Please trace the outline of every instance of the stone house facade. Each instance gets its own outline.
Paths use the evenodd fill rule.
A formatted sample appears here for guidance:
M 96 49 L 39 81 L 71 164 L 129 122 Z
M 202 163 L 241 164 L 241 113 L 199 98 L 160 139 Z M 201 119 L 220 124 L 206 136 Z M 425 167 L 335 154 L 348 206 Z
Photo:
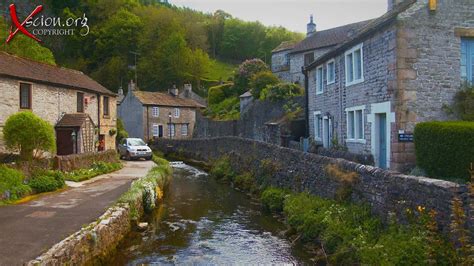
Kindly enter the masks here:
M 313 141 L 327 147 L 338 145 L 347 147 L 350 152 L 372 154 L 378 167 L 399 170 L 407 170 L 415 164 L 414 146 L 412 136 L 415 125 L 424 121 L 453 119 L 443 110 L 443 105 L 451 105 L 454 96 L 464 81 L 474 82 L 472 71 L 474 58 L 474 27 L 474 3 L 470 0 L 441 0 L 435 1 L 421 0 L 389 1 L 389 9 L 387 13 L 371 22 L 348 40 L 320 57 L 304 69 L 308 79 L 308 102 L 310 135 Z
M 0 90 L 2 97 L 0 104 L 0 132 L 2 132 L 6 121 L 10 115 L 24 111 L 31 111 L 54 126 L 56 132 L 57 146 L 67 147 L 63 149 L 58 148 L 58 154 L 66 154 L 88 152 L 100 150 L 115 149 L 115 136 L 110 134 L 116 132 L 116 95 L 99 84 L 81 72 L 37 62 L 1 52 L 0 57 Z M 82 142 L 83 133 L 81 120 L 84 123 L 84 116 L 88 116 L 94 127 L 93 147 Z M 67 127 L 61 127 L 61 121 L 65 117 L 69 124 L 72 117 L 74 123 Z M 3 153 L 5 149 L 2 139 L 4 135 L 0 134 L 0 149 Z
M 130 137 L 141 138 L 146 141 L 162 138 L 179 139 L 185 139 L 192 138 L 196 121 L 196 110 L 206 107 L 191 99 L 181 98 L 179 96 L 178 90 L 170 90 L 169 93 L 140 91 L 132 88 L 122 101 L 118 109 L 119 118 L 121 118 Z

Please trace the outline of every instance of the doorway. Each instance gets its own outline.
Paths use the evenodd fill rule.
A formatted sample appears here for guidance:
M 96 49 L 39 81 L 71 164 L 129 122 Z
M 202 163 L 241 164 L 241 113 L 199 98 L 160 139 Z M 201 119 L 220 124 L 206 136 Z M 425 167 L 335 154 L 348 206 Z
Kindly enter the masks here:
M 163 137 L 163 125 L 159 125 L 158 128 L 158 137 L 161 138 Z
M 56 137 L 57 155 L 68 155 L 76 153 L 74 152 L 76 143 L 74 143 L 73 136 L 74 129 L 56 129 Z
M 375 128 L 376 130 L 375 134 L 376 138 L 376 158 L 377 166 L 383 169 L 387 169 L 387 153 L 388 149 L 387 144 L 388 146 L 387 133 L 387 120 L 386 113 L 378 113 L 380 114 L 376 114 L 376 124 Z
M 323 119 L 323 142 L 323 147 L 327 149 L 328 149 L 331 147 L 332 129 L 331 131 L 332 124 L 331 120 L 328 116 L 324 116 Z

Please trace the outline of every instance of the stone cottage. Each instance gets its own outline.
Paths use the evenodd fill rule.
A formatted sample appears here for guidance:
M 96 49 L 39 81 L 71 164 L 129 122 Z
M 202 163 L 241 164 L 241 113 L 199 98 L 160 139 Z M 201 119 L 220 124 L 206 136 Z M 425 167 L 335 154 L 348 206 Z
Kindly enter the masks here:
M 280 78 L 288 82 L 297 83 L 303 86 L 305 81 L 305 78 L 302 72 L 302 67 L 307 65 L 323 54 L 347 40 L 358 30 L 371 21 L 364 21 L 330 29 L 321 31 L 317 31 L 317 27 L 313 20 L 313 16 L 311 16 L 310 21 L 307 25 L 307 37 L 299 43 L 285 42 L 282 43 L 272 51 L 272 59 L 271 68 L 272 72 Z
M 141 138 L 146 141 L 159 138 L 184 139 L 192 137 L 196 120 L 196 111 L 206 107 L 194 100 L 186 98 L 180 98 L 178 88 L 170 89 L 168 93 L 140 91 L 132 86 L 125 97 L 120 104 L 118 111 L 119 117 L 123 122 L 130 137 L 134 137 Z
M 0 103 L 0 133 L 1 133 L 8 117 L 16 112 L 31 111 L 55 127 L 57 147 L 57 154 L 62 155 L 111 149 L 115 149 L 116 115 L 116 95 L 83 73 L 78 71 L 41 63 L 0 52 L 0 92 L 2 96 Z M 4 145 L 0 134 L 0 151 L 5 151 Z
M 406 170 L 415 163 L 414 147 L 412 134 L 416 124 L 423 121 L 451 119 L 443 109 L 444 105 L 452 104 L 453 97 L 465 81 L 474 82 L 474 0 L 409 0 L 403 1 L 389 0 L 389 9 L 387 13 L 367 24 L 347 40 L 318 57 L 309 65 L 305 67 L 304 72 L 308 79 L 307 89 L 308 93 L 309 126 L 311 138 L 325 147 L 330 147 L 335 143 L 347 147 L 350 152 L 374 155 L 376 166 L 398 170 Z

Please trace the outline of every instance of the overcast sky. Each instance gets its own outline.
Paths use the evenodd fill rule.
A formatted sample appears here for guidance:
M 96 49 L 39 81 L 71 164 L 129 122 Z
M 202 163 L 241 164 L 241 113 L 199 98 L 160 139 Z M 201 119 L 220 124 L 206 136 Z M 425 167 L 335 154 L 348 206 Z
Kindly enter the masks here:
M 248 21 L 259 21 L 266 25 L 280 25 L 294 31 L 306 32 L 306 24 L 308 23 L 310 14 L 314 15 L 318 30 L 322 30 L 350 23 L 374 18 L 379 16 L 386 12 L 387 8 L 387 0 L 169 0 L 170 3 L 179 6 L 184 6 L 201 11 L 210 12 L 221 9 L 229 13 L 235 17 Z

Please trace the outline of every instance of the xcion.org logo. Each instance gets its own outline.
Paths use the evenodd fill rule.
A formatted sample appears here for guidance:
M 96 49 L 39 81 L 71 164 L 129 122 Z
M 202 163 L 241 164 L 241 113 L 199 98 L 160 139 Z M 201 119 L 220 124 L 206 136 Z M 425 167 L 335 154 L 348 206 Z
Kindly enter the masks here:
M 74 35 L 76 28 L 80 28 L 80 36 L 86 36 L 89 32 L 88 19 L 84 13 L 82 17 L 76 18 L 70 17 L 66 18 L 56 17 L 46 17 L 44 16 L 34 17 L 43 10 L 43 6 L 39 4 L 27 17 L 21 24 L 18 17 L 15 4 L 11 4 L 9 7 L 9 12 L 11 17 L 12 23 L 6 43 L 9 43 L 18 32 L 20 32 L 29 37 L 41 43 L 41 40 L 36 36 L 54 35 L 58 36 L 65 35 Z M 13 25 L 17 28 L 13 32 Z M 26 29 L 33 28 L 31 32 Z

